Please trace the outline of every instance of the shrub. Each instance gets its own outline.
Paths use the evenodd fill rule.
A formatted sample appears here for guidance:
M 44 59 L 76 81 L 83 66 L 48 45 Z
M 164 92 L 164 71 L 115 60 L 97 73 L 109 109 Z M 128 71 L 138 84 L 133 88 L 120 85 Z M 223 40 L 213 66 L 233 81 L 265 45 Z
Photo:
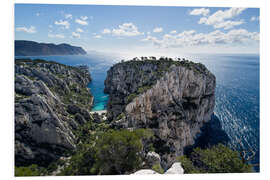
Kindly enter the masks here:
M 95 162 L 95 150 L 90 146 L 92 145 L 84 144 L 79 147 L 76 153 L 71 158 L 69 162 L 69 165 L 63 169 L 59 175 L 91 175 L 92 173 L 90 171 Z
M 234 151 L 227 147 L 221 144 L 216 145 L 210 148 L 206 149 L 195 148 L 188 158 L 185 156 L 183 156 L 178 159 L 182 164 L 185 171 L 185 173 L 235 173 L 248 172 L 252 172 L 252 166 L 248 164 L 247 164 L 241 160 L 238 152 Z
M 101 135 L 98 139 L 95 146 L 96 152 L 96 163 L 94 168 L 98 174 L 123 174 L 126 172 L 130 172 L 139 167 L 143 159 L 140 157 L 140 153 L 142 150 L 143 145 L 139 137 L 134 133 L 127 130 L 123 130 L 117 131 L 112 130 Z
M 161 174 L 165 173 L 164 172 L 164 169 L 159 165 L 161 164 L 156 164 L 152 166 L 152 170 L 153 170 Z
M 98 131 L 93 135 L 89 135 L 88 138 L 90 140 L 82 140 L 82 144 L 80 144 L 75 153 L 70 160 L 68 166 L 64 168 L 60 175 L 85 175 L 108 174 L 124 174 L 128 172 L 132 172 L 140 168 L 142 163 L 142 159 L 141 152 L 143 148 L 142 140 L 147 139 L 153 136 L 153 132 L 148 129 L 138 129 L 133 131 L 125 130 L 108 130 L 105 132 Z
M 25 167 L 19 167 L 15 166 L 15 176 L 39 176 L 43 174 L 41 173 L 45 170 L 43 168 L 39 168 L 36 164 L 32 164 L 32 165 Z
M 133 131 L 135 134 L 137 136 L 141 139 L 148 139 L 154 136 L 154 134 L 152 130 L 151 129 L 147 129 L 139 128 L 141 129 L 137 129 Z
M 135 93 L 130 94 L 127 98 L 127 101 L 130 102 L 137 96 Z

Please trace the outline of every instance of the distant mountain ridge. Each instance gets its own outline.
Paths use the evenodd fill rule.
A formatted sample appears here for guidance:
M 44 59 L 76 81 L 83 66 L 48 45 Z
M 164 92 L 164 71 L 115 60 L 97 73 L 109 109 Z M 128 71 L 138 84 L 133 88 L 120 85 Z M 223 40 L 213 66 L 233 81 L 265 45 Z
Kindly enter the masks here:
M 86 51 L 81 47 L 72 46 L 68 44 L 63 43 L 58 45 L 51 43 L 39 43 L 34 41 L 20 40 L 15 40 L 15 56 L 29 56 L 48 55 L 73 55 L 86 54 Z

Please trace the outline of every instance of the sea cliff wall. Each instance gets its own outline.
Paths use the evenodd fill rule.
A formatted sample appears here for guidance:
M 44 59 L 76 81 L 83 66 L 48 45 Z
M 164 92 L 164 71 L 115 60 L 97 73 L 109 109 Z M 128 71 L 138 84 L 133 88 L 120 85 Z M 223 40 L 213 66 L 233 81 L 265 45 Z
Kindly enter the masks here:
M 107 107 L 108 113 L 108 118 L 111 122 L 112 126 L 116 128 L 151 128 L 154 132 L 155 138 L 152 142 L 156 151 L 161 157 L 161 164 L 165 169 L 171 166 L 177 156 L 182 155 L 185 147 L 193 144 L 196 137 L 204 123 L 209 121 L 213 112 L 215 104 L 215 92 L 216 80 L 214 75 L 203 65 L 199 63 L 194 63 L 186 60 L 174 61 L 171 59 L 160 59 L 156 60 L 130 61 L 117 64 L 110 69 L 105 83 L 105 92 L 110 94 L 109 102 Z

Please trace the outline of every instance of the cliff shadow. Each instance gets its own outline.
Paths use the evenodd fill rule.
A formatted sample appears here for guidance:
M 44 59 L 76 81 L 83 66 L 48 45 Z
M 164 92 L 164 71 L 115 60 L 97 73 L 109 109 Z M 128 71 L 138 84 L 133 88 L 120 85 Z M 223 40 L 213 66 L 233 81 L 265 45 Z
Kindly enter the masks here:
M 204 149 L 212 146 L 221 143 L 226 145 L 230 140 L 229 136 L 227 134 L 222 128 L 219 118 L 213 113 L 211 117 L 211 120 L 206 123 L 205 122 L 202 128 L 201 127 L 201 132 L 197 137 L 194 144 L 190 146 L 185 147 L 184 152 L 184 154 L 188 156 L 192 151 L 192 149 L 198 147 Z

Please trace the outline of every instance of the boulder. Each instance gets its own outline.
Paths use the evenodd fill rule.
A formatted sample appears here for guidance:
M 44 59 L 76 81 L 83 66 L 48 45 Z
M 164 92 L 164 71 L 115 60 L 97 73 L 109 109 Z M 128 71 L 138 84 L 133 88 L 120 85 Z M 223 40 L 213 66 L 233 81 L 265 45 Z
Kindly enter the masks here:
M 164 173 L 167 174 L 184 174 L 184 169 L 182 167 L 180 162 L 176 162 L 178 163 L 174 163 L 171 167 L 172 168 L 170 168 Z
M 155 171 L 150 169 L 143 169 L 138 171 L 137 171 L 134 173 L 130 175 L 147 175 L 160 174 Z
M 148 152 L 146 156 L 147 164 L 151 167 L 156 164 L 160 164 L 161 159 L 160 158 L 159 154 L 156 154 L 158 153 L 151 151 L 153 152 Z

